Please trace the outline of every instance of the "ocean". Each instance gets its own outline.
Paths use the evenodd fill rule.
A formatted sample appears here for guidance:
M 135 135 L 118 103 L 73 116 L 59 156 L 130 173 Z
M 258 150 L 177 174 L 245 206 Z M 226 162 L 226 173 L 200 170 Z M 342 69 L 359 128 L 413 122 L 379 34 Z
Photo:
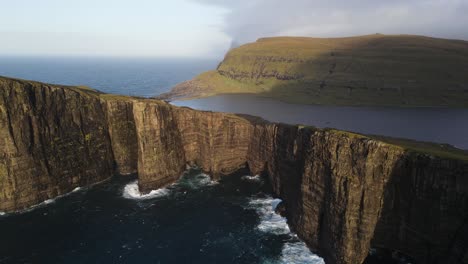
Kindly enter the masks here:
M 87 58 L 61 57 L 0 57 L 0 76 L 5 76 L 38 81 L 49 83 L 69 85 L 85 85 L 104 92 L 147 97 L 154 96 L 169 91 L 171 87 L 178 83 L 192 78 L 202 72 L 215 68 L 218 62 L 214 60 L 192 59 L 164 59 L 142 58 L 101 58 L 91 57 Z

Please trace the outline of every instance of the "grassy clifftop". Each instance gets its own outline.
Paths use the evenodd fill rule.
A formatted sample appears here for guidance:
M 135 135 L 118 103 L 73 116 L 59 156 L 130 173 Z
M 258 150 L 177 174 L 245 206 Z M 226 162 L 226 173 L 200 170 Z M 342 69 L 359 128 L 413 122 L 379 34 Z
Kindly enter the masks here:
M 249 93 L 274 98 L 293 103 L 316 104 L 360 105 L 423 106 L 435 106 L 468 107 L 468 41 L 439 39 L 420 36 L 400 35 L 376 35 L 344 38 L 314 38 L 288 37 L 266 38 L 231 50 L 225 57 L 216 70 L 203 73 L 192 80 L 178 85 L 172 91 L 160 98 L 183 97 L 187 98 L 202 97 L 226 93 Z

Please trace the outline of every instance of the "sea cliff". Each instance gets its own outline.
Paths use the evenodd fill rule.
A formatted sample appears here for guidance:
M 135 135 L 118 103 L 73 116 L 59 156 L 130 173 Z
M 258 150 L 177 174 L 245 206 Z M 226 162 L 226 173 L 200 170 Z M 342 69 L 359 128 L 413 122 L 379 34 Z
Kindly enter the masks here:
M 13 212 L 69 192 L 77 187 L 91 185 L 105 180 L 117 174 L 138 173 L 140 191 L 146 192 L 162 187 L 177 180 L 188 165 L 197 165 L 216 178 L 241 170 L 267 176 L 276 195 L 283 198 L 289 225 L 312 249 L 325 258 L 326 263 L 354 264 L 363 262 L 372 247 L 385 248 L 401 252 L 413 257 L 420 263 L 468 263 L 468 155 L 463 151 L 441 145 L 361 135 L 343 131 L 270 123 L 256 117 L 201 111 L 175 107 L 163 101 L 105 94 L 88 88 L 59 86 L 0 77 L 0 211 Z

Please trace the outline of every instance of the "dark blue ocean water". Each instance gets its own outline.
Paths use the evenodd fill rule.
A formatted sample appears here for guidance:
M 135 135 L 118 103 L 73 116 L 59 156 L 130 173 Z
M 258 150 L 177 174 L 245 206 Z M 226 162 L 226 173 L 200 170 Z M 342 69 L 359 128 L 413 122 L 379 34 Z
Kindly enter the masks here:
M 138 191 L 136 180 L 129 178 L 116 178 L 109 182 L 92 187 L 78 190 L 64 197 L 49 201 L 28 212 L 0 217 L 0 263 L 246 263 L 300 263 L 323 264 L 323 260 L 314 254 L 290 231 L 285 219 L 274 213 L 274 208 L 280 200 L 273 198 L 264 179 L 238 175 L 223 178 L 221 182 L 214 182 L 206 175 L 192 169 L 177 183 L 142 196 Z
M 166 59 L 144 58 L 101 58 L 91 57 L 87 58 L 59 57 L 0 57 L 0 76 L 5 76 L 33 80 L 50 83 L 72 85 L 85 85 L 109 93 L 150 97 L 169 91 L 171 87 L 178 83 L 192 78 L 202 72 L 215 68 L 218 62 L 214 60 L 190 59 Z

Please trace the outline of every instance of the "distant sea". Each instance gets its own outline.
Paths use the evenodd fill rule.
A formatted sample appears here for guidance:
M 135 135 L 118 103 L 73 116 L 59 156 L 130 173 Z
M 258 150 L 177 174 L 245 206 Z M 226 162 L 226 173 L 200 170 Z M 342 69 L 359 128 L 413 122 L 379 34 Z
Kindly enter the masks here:
M 4 76 L 39 81 L 49 83 L 71 85 L 85 85 L 104 92 L 138 96 L 151 97 L 170 90 L 175 84 L 192 78 L 203 71 L 214 69 L 219 61 L 215 59 L 179 59 L 135 58 L 108 58 L 90 57 L 86 58 L 64 57 L 0 57 L 0 76 Z

